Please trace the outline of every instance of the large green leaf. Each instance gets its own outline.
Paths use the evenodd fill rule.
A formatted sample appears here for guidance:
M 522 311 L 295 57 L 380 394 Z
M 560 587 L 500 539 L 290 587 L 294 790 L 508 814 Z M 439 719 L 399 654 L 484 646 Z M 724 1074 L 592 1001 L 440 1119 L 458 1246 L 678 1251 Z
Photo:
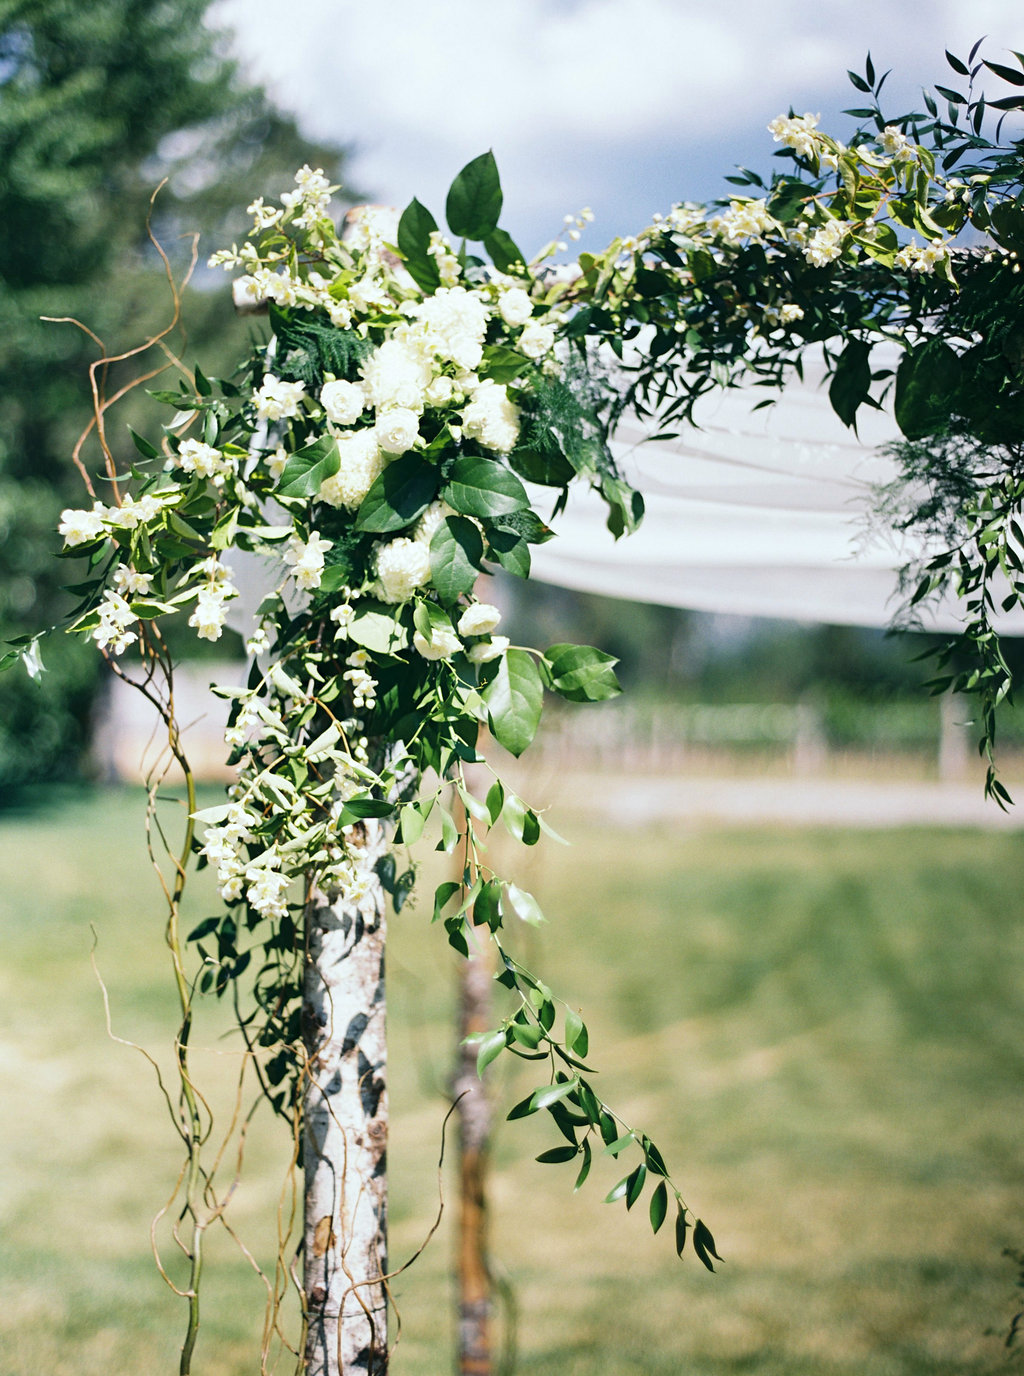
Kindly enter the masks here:
M 468 163 L 456 177 L 449 191 L 446 204 L 446 214 L 449 227 L 454 235 L 474 241 L 485 241 L 497 228 L 503 199 L 497 166 L 492 152 L 488 151 Z
M 518 267 L 521 272 L 526 261 L 524 255 L 505 230 L 497 229 L 484 238 L 484 248 L 500 272 L 510 273 Z
M 426 508 L 436 495 L 439 481 L 438 470 L 416 453 L 410 452 L 393 461 L 374 482 L 357 512 L 355 524 L 357 529 L 373 532 L 387 533 L 397 531 L 411 524 Z
M 401 623 L 394 607 L 368 600 L 360 600 L 355 613 L 346 628 L 348 637 L 354 644 L 379 654 L 396 654 L 408 645 L 408 631 Z
M 463 516 L 449 516 L 439 525 L 432 538 L 430 547 L 431 581 L 442 601 L 451 606 L 461 594 L 470 592 L 478 576 L 483 555 L 483 541 L 478 527 L 474 522 Z
M 621 689 L 612 667 L 617 661 L 614 657 L 593 647 L 570 644 L 558 644 L 549 648 L 543 662 L 543 669 L 552 688 L 569 701 L 602 701 L 617 696 Z
M 491 732 L 500 744 L 518 758 L 534 738 L 540 718 L 543 704 L 543 686 L 540 673 L 533 659 L 526 651 L 513 648 L 502 658 L 497 674 L 482 694 L 487 705 Z
M 859 340 L 851 340 L 838 359 L 829 389 L 829 398 L 834 411 L 845 424 L 852 427 L 855 422 L 857 409 L 868 399 L 871 381 L 870 346 Z
M 526 447 L 513 450 L 509 458 L 510 464 L 522 478 L 528 481 L 547 486 L 564 487 L 575 477 L 575 469 L 562 452 L 555 446 L 541 448 Z
M 440 286 L 440 275 L 436 257 L 429 255 L 430 234 L 437 230 L 437 224 L 430 212 L 415 197 L 402 215 L 399 223 L 397 237 L 398 247 L 404 258 L 407 270 L 424 293 L 430 295 Z
M 897 371 L 894 404 L 895 419 L 907 439 L 920 439 L 941 429 L 949 417 L 959 378 L 960 366 L 957 355 L 943 340 L 932 339 L 915 349 L 906 351 Z
M 499 462 L 478 456 L 464 455 L 457 459 L 450 472 L 448 484 L 443 494 L 445 500 L 457 513 L 480 518 L 493 517 L 527 509 L 531 503 L 519 478 Z
M 278 494 L 286 497 L 315 498 L 323 482 L 337 472 L 340 466 L 340 457 L 336 440 L 331 436 L 323 436 L 302 447 L 289 457 L 283 469 L 277 490 Z
M 488 531 L 489 554 L 507 571 L 517 577 L 528 578 L 531 570 L 531 555 L 527 541 L 515 532 L 499 526 L 493 526 Z

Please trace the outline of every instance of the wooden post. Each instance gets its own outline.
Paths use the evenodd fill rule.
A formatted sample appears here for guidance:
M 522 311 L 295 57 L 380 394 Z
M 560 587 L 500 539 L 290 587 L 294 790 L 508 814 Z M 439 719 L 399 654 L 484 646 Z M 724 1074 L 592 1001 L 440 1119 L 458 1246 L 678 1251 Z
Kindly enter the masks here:
M 304 1287 L 307 1322 L 305 1359 L 308 1376 L 383 1376 L 388 1367 L 386 1302 L 387 1238 L 386 1148 L 388 1119 L 385 1025 L 385 966 L 386 897 L 374 868 L 388 846 L 385 826 L 368 819 L 349 843 L 361 841 L 359 871 L 368 888 L 358 904 L 315 891 L 306 910 L 306 964 L 304 984 L 304 1036 L 309 1068 L 303 1097 L 305 1194 Z

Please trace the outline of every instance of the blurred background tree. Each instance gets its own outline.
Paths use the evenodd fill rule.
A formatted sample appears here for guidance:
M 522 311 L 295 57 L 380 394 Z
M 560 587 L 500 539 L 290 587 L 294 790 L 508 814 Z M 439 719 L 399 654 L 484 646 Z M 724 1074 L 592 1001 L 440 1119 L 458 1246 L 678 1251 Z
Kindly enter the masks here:
M 245 234 L 242 212 L 257 188 L 277 192 L 307 160 L 340 182 L 345 150 L 307 141 L 289 116 L 274 108 L 263 90 L 248 83 L 230 58 L 227 38 L 206 26 L 207 0 L 0 0 L 0 219 L 6 234 L 0 269 L 0 642 L 54 623 L 64 605 L 60 584 L 76 582 L 76 565 L 54 560 L 60 541 L 54 532 L 62 506 L 85 504 L 81 481 L 69 457 L 90 412 L 87 366 L 96 356 L 94 343 L 73 326 L 42 323 L 41 316 L 73 316 L 96 332 L 112 352 L 133 347 L 168 322 L 172 307 L 163 268 L 147 239 L 146 218 L 153 189 L 166 177 L 154 214 L 154 229 L 180 271 L 187 265 L 192 231 L 201 232 L 201 263 L 209 251 Z M 18 672 L 0 678 L 0 787 L 70 777 L 79 771 L 102 665 L 86 644 L 56 636 L 43 647 L 47 672 L 37 684 Z M 235 318 L 220 274 L 216 292 L 204 291 L 202 267 L 186 299 L 187 357 L 199 355 L 207 372 L 230 366 L 242 355 L 250 327 Z M 131 461 L 124 409 L 111 437 L 119 460 Z

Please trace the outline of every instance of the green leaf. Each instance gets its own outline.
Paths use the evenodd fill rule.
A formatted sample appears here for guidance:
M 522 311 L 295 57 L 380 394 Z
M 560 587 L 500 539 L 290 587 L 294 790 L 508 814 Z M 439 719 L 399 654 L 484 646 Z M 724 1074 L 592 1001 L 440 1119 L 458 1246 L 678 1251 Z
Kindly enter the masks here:
M 650 1221 L 653 1233 L 657 1234 L 664 1222 L 667 1215 L 667 1188 L 665 1182 L 661 1181 L 653 1193 L 650 1201 L 649 1212 Z
M 531 656 L 523 650 L 513 648 L 508 650 L 500 662 L 498 673 L 483 691 L 482 695 L 487 705 L 490 728 L 497 741 L 515 756 L 519 757 L 535 737 L 543 706 L 543 686 L 539 671 Z
M 627 1211 L 631 1209 L 641 1196 L 646 1181 L 647 1167 L 641 1162 L 630 1175 L 626 1195 L 626 1203 Z
M 688 1223 L 685 1209 L 680 1202 L 677 1207 L 677 1214 L 675 1222 L 675 1246 L 677 1255 L 681 1256 L 685 1247 Z
M 439 475 L 437 469 L 413 452 L 409 452 L 390 463 L 374 482 L 356 514 L 355 529 L 380 533 L 396 532 L 409 525 L 420 516 L 437 494 Z
M 582 1057 L 586 1057 L 589 1047 L 589 1040 L 586 1026 L 580 1014 L 569 1006 L 565 1013 L 565 1043 L 569 1050 Z
M 513 450 L 509 457 L 509 462 L 516 472 L 527 481 L 547 486 L 564 487 L 575 477 L 575 469 L 558 447 L 553 446 L 549 448 L 524 447 Z
M 829 389 L 829 398 L 834 411 L 847 426 L 854 426 L 857 409 L 868 397 L 871 383 L 870 346 L 859 340 L 851 340 L 838 359 Z
M 897 371 L 894 404 L 894 415 L 904 435 L 911 440 L 921 439 L 941 428 L 948 419 L 960 377 L 960 365 L 956 354 L 942 339 L 932 338 L 922 345 L 905 353 Z
M 340 466 L 340 457 L 336 440 L 331 436 L 323 436 L 304 446 L 289 457 L 282 472 L 277 489 L 278 495 L 300 498 L 316 498 L 323 482 L 337 472 Z
M 150 459 L 159 458 L 161 455 L 159 449 L 129 426 L 129 433 L 137 449 L 145 458 Z
M 437 886 L 435 892 L 432 922 L 436 922 L 441 918 L 444 909 L 455 895 L 460 891 L 461 885 L 454 881 L 447 881 Z
M 379 654 L 397 654 L 409 644 L 408 631 L 398 618 L 396 609 L 385 604 L 360 600 L 353 616 L 346 626 L 347 636 L 354 644 Z
M 589 1173 L 592 1161 L 592 1153 L 588 1142 L 586 1140 L 582 1143 L 583 1161 L 574 1185 L 574 1192 L 578 1191 L 585 1181 Z
M 545 1086 L 535 1091 L 531 1098 L 535 1109 L 544 1109 L 565 1098 L 576 1089 L 578 1081 L 574 1079 L 568 1080 Z
M 567 1145 L 550 1149 L 542 1153 L 535 1158 L 540 1163 L 564 1163 L 574 1159 L 579 1153 L 579 1148 Z
M 448 605 L 454 604 L 461 594 L 469 593 L 475 584 L 483 557 L 483 540 L 479 529 L 474 522 L 463 516 L 451 516 L 445 518 L 434 532 L 430 545 L 431 580 L 442 601 Z
M 195 941 L 199 940 L 215 931 L 219 925 L 221 920 L 219 916 L 212 916 L 203 920 L 188 933 L 187 941 Z
M 526 261 L 524 255 L 506 231 L 497 228 L 483 239 L 485 249 L 498 271 L 509 274 L 517 268 L 522 269 Z
M 488 1033 L 478 1045 L 477 1056 L 477 1069 L 478 1077 L 482 1077 L 483 1072 L 489 1064 L 493 1062 L 506 1046 L 506 1035 L 504 1029 Z
M 552 689 L 569 701 L 603 701 L 616 696 L 622 691 L 612 667 L 618 662 L 616 658 L 593 647 L 568 644 L 559 644 L 549 648 L 544 656 L 543 667 Z
M 641 494 L 621 479 L 604 474 L 600 481 L 600 491 L 609 508 L 607 527 L 616 539 L 627 533 L 633 533 L 640 525 L 644 512 L 644 502 Z
M 492 527 L 487 534 L 489 553 L 508 573 L 524 579 L 529 577 L 531 566 L 531 556 L 528 543 L 519 535 L 501 527 Z
M 386 801 L 365 797 L 348 799 L 344 802 L 339 819 L 339 826 L 347 825 L 354 819 L 390 817 L 394 811 L 394 805 Z
M 697 1219 L 694 1227 L 693 1246 L 699 1258 L 709 1271 L 715 1271 L 710 1259 L 712 1256 L 717 1260 L 722 1260 L 715 1248 L 715 1241 L 710 1231 L 701 1220 Z
M 481 374 L 501 384 L 509 384 L 533 367 L 532 363 L 525 355 L 512 348 L 500 345 L 489 345 L 484 348 L 483 361 L 479 370 Z
M 512 1022 L 510 1028 L 513 1038 L 521 1045 L 531 1050 L 535 1050 L 544 1038 L 543 1028 L 535 1024 L 529 1023 Z M 534 1107 L 541 1107 L 539 1104 Z
M 450 472 L 448 484 L 443 493 L 444 500 L 458 513 L 479 518 L 500 516 L 529 508 L 529 499 L 518 477 L 499 462 L 479 456 L 464 455 L 456 460 Z
M 540 907 L 533 895 L 510 882 L 507 886 L 507 893 L 510 904 L 520 919 L 531 925 L 541 925 L 545 919 Z
M 605 1154 L 613 1156 L 618 1156 L 623 1151 L 634 1144 L 636 1140 L 635 1132 L 631 1130 L 621 1136 L 615 1138 L 607 1143 L 604 1149 Z
M 496 824 L 502 812 L 504 804 L 504 790 L 500 780 L 495 780 L 488 792 L 486 798 L 486 804 L 489 820 L 492 826 Z
M 414 197 L 403 213 L 399 222 L 397 237 L 397 245 L 404 258 L 406 267 L 415 282 L 426 295 L 430 295 L 437 290 L 441 283 L 437 259 L 428 253 L 431 233 L 437 230 L 437 224 L 430 212 Z
M 628 1175 L 620 1180 L 605 1197 L 604 1203 L 613 1203 L 626 1195 L 631 1177 Z
M 488 151 L 469 162 L 456 177 L 449 191 L 446 203 L 446 215 L 449 227 L 455 236 L 475 241 L 484 241 L 497 230 L 503 199 L 497 166 L 492 152 Z
M 473 907 L 473 921 L 475 925 L 485 925 L 493 932 L 501 926 L 501 884 L 493 878 L 483 884 Z

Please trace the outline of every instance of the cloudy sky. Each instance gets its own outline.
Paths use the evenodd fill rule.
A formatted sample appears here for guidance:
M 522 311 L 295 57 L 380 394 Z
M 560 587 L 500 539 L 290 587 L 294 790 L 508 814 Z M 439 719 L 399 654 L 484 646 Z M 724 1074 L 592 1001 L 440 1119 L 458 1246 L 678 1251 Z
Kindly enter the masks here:
M 311 133 L 352 145 L 351 179 L 383 202 L 404 206 L 415 194 L 440 218 L 447 186 L 462 164 L 490 146 L 496 152 L 506 195 L 503 223 L 529 252 L 558 232 L 563 215 L 589 204 L 595 212 L 592 245 L 640 228 L 676 199 L 707 199 L 728 189 L 721 178 L 737 161 L 765 171 L 775 147 L 764 126 L 787 106 L 816 113 L 841 137 L 849 123 L 837 112 L 859 100 L 844 77 L 848 66 L 861 71 L 869 48 L 880 72 L 891 66 L 890 97 L 895 112 L 912 106 L 922 83 L 953 83 L 942 49 L 965 55 L 975 39 L 988 33 L 985 54 L 1006 62 L 1008 49 L 1024 49 L 1024 4 L 1015 0 L 772 0 L 551 0 L 379 0 L 305 0 L 293 7 L 276 0 L 218 0 L 212 17 L 235 31 L 235 47 L 247 67 Z

